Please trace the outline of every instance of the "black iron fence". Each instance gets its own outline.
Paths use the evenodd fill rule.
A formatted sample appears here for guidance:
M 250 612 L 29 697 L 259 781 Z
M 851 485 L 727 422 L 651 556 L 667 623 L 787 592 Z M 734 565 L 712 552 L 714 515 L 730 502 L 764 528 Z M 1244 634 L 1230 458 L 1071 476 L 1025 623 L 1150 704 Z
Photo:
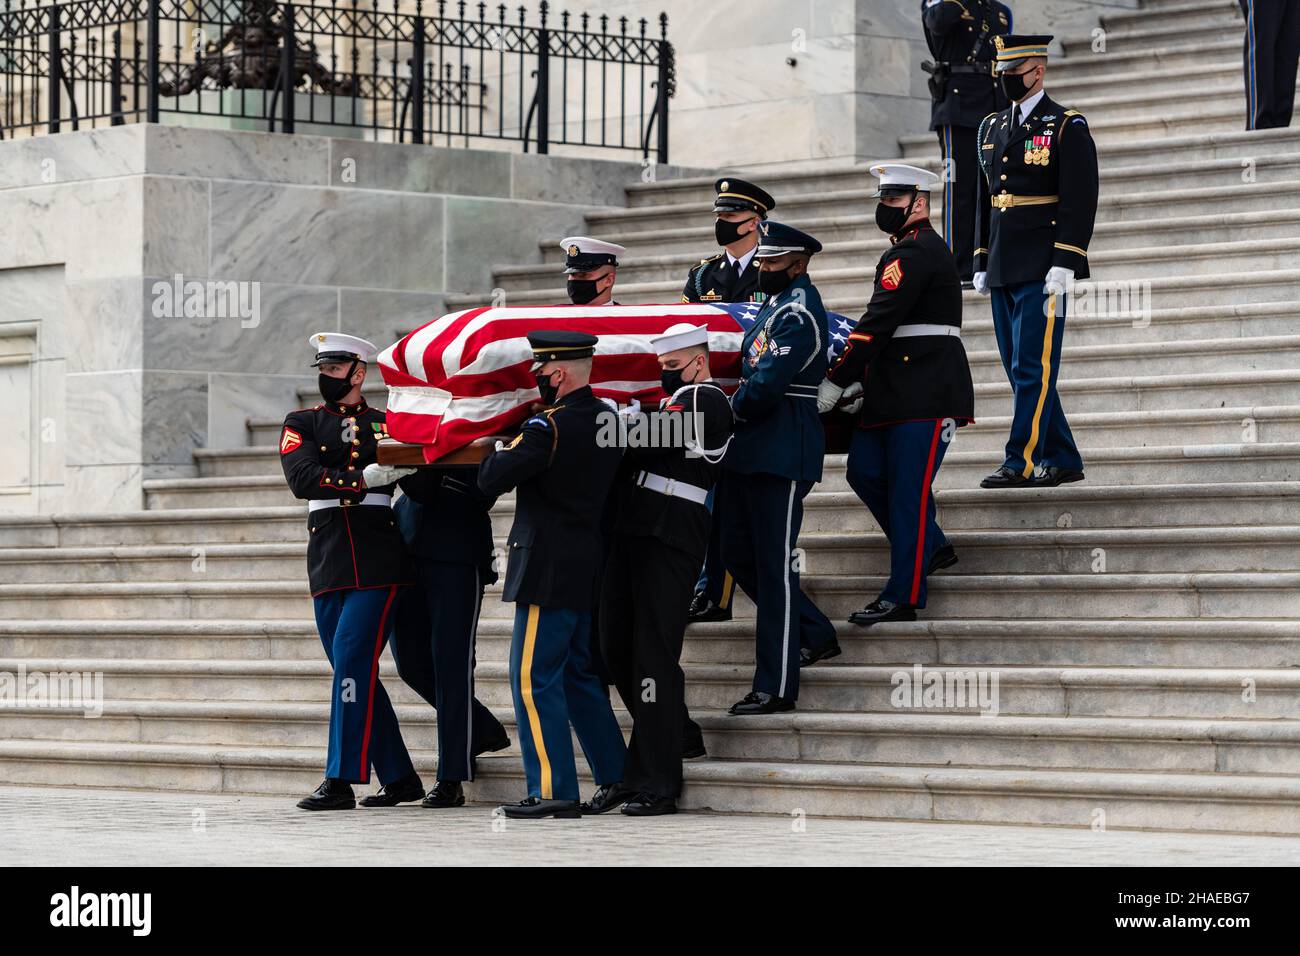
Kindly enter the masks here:
M 525 8 L 441 0 L 338 0 L 298 3 L 269 0 L 79 0 L 41 5 L 25 0 L 4 0 L 0 20 L 0 138 L 143 121 L 355 135 L 374 140 L 463 146 L 487 140 L 517 141 L 542 154 L 555 145 L 634 151 L 663 163 L 668 161 L 669 103 L 675 84 L 674 55 L 663 13 L 655 23 L 563 12 L 556 20 L 544 0 L 532 26 Z

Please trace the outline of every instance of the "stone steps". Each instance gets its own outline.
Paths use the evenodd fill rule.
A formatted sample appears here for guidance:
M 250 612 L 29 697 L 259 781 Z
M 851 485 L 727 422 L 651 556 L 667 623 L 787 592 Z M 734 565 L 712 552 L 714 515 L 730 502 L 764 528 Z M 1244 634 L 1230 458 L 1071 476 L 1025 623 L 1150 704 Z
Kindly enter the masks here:
M 971 529 L 953 530 L 948 536 L 962 557 L 953 574 L 1096 573 L 1100 554 L 1104 559 L 1103 571 L 1153 573 L 1274 570 L 1300 572 L 1300 527 L 1282 525 L 1244 528 L 1213 526 L 1165 528 L 1123 528 Z M 0 565 L 6 582 L 15 585 L 171 583 L 254 580 L 291 581 L 304 569 L 306 542 L 240 545 L 48 549 L 51 553 L 29 549 L 0 549 Z M 830 521 L 840 531 L 808 530 L 798 543 L 807 553 L 806 570 L 826 574 L 843 574 L 888 567 L 888 544 L 864 508 Z M 833 505 L 829 491 L 809 500 L 809 510 Z M 499 534 L 496 545 L 504 550 L 505 534 Z M 504 531 L 506 515 L 497 525 Z
M 1293 668 L 1195 668 L 999 666 L 995 668 L 961 667 L 951 679 L 969 681 L 971 673 L 998 674 L 996 700 L 988 683 L 982 704 L 971 696 L 952 696 L 948 706 L 925 704 L 893 693 L 900 683 L 899 671 L 909 674 L 908 680 L 924 680 L 912 661 L 868 665 L 836 664 L 803 669 L 800 678 L 800 710 L 805 713 L 898 714 L 902 712 L 925 716 L 990 711 L 995 703 L 998 716 L 1178 718 L 1213 720 L 1284 721 L 1295 726 L 1294 697 L 1300 687 L 1300 672 Z M 117 708 L 136 702 L 222 701 L 247 704 L 328 703 L 331 694 L 330 669 L 326 660 L 49 660 L 30 657 L 23 662 L 28 673 L 74 673 L 102 675 L 103 697 Z M 693 712 L 720 712 L 748 691 L 753 671 L 749 665 L 686 664 L 687 704 Z M 476 670 L 475 695 L 490 708 L 510 708 L 510 691 L 505 663 L 480 661 Z M 398 679 L 389 659 L 381 659 L 380 676 L 394 704 L 428 706 Z M 19 661 L 0 661 L 8 671 L 16 672 Z M 1253 699 L 1243 700 L 1244 682 L 1253 690 Z
M 939 769 L 844 764 L 706 760 L 687 764 L 682 809 L 823 816 L 1014 823 L 1084 827 L 1103 822 L 1108 829 L 1189 829 L 1251 833 L 1296 833 L 1294 806 L 1300 791 L 1295 778 L 1173 773 L 1107 773 L 1045 770 Z M 318 784 L 324 753 L 320 748 L 262 748 L 39 741 L 0 741 L 0 765 L 14 784 L 300 795 Z M 515 799 L 522 790 L 522 775 L 515 760 L 494 756 L 480 759 L 480 779 L 466 787 L 471 801 L 491 804 Z M 432 754 L 414 753 L 417 770 L 432 778 Z M 582 768 L 584 793 L 593 786 Z
M 1105 28 L 1105 52 L 1093 52 L 1093 36 L 1083 36 L 1063 39 L 1062 44 L 1067 61 L 1091 55 L 1105 57 L 1115 53 L 1126 53 L 1196 43 L 1210 44 L 1222 41 L 1225 36 L 1234 36 L 1240 42 L 1244 28 L 1244 21 L 1239 8 L 1224 6 L 1217 9 L 1206 8 L 1188 16 L 1169 19 L 1167 12 L 1156 14 L 1153 22 L 1141 19 L 1103 21 Z
M 1128 447 L 1082 447 L 1089 479 L 1102 484 L 1134 483 L 1252 481 L 1294 481 L 1300 479 L 1300 443 L 1254 441 L 1217 444 Z M 151 480 L 144 484 L 150 510 L 211 508 L 236 493 L 253 505 L 263 507 L 288 506 L 295 500 L 278 476 L 262 476 Z M 953 450 L 947 453 L 934 487 L 940 489 L 975 487 L 1003 458 L 996 442 L 980 442 L 983 447 L 967 450 L 959 435 Z M 829 457 L 820 487 L 824 490 L 845 490 L 840 463 Z
M 1300 576 L 1292 572 L 1108 573 L 1100 574 L 1007 574 L 939 575 L 932 581 L 926 617 L 952 619 L 999 617 L 1012 602 L 1030 601 L 1061 616 L 1142 617 L 1284 618 L 1295 611 L 1295 592 Z M 304 581 L 294 579 L 277 581 L 215 581 L 63 583 L 55 591 L 42 584 L 0 584 L 0 615 L 26 619 L 88 617 L 117 620 L 154 616 L 177 619 L 225 619 L 247 617 L 260 621 L 308 618 L 311 606 Z M 850 574 L 804 574 L 803 586 L 828 616 L 841 619 L 860 607 L 884 587 L 884 577 Z M 481 617 L 508 617 L 514 610 L 498 600 L 500 584 L 488 588 Z M 828 529 L 810 528 L 809 535 Z
M 1000 767 L 1004 768 L 1248 774 L 1274 776 L 1300 775 L 1300 720 L 1181 720 L 1116 717 L 1085 718 L 961 715 L 923 712 L 886 714 L 796 712 L 755 719 L 703 714 L 700 721 L 712 760 L 770 760 L 924 767 Z M 67 742 L 97 742 L 148 745 L 278 748 L 318 748 L 330 711 L 327 703 L 195 701 L 113 701 L 97 719 L 87 720 L 80 713 L 27 706 L 0 711 L 0 738 L 12 741 L 54 738 Z M 423 752 L 436 748 L 436 717 L 424 703 L 394 706 L 408 744 Z M 512 738 L 512 746 L 500 753 L 518 757 L 518 728 L 512 708 L 497 708 L 496 715 Z M 631 731 L 631 717 L 620 708 L 616 711 L 625 734 Z
M 953 620 L 924 618 L 917 621 L 883 624 L 865 630 L 842 621 L 834 622 L 843 653 L 833 664 L 886 664 L 904 662 L 951 667 L 990 666 L 1070 666 L 1085 662 L 1094 667 L 1154 667 L 1233 668 L 1247 658 L 1253 667 L 1292 668 L 1300 658 L 1300 632 L 1290 620 L 1156 619 L 991 619 Z M 230 619 L 0 620 L 0 658 L 171 660 L 217 659 L 318 661 L 321 645 L 312 618 L 273 620 Z M 753 658 L 754 618 L 740 615 L 730 621 L 691 625 L 686 634 L 683 663 L 749 665 Z M 481 661 L 506 660 L 512 623 L 503 617 L 481 620 L 476 647 Z

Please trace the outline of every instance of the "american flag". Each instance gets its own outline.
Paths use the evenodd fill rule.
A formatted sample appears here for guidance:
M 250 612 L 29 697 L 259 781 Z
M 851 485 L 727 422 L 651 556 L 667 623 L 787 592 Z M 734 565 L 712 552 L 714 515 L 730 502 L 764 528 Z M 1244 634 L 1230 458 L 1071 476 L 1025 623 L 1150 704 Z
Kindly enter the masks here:
M 441 316 L 406 335 L 379 355 L 380 372 L 389 390 L 387 406 L 388 435 L 399 441 L 424 446 L 425 460 L 431 462 L 487 435 L 511 433 L 526 417 L 540 397 L 530 368 L 533 358 L 525 334 L 539 329 L 581 331 L 599 337 L 590 383 L 595 394 L 625 404 L 634 399 L 654 405 L 664 396 L 659 383 L 659 367 L 650 340 L 678 323 L 707 324 L 713 377 L 729 393 L 738 383 L 741 340 L 760 309 L 761 303 L 715 304 L 506 307 L 476 308 Z M 845 318 L 831 313 L 831 358 L 846 341 Z

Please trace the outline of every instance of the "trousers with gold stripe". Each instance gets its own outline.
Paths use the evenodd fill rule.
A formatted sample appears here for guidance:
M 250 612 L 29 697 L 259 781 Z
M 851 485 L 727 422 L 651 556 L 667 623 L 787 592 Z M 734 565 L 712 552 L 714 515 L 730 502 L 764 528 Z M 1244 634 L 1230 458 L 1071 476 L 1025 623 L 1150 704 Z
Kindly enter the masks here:
M 1082 471 L 1083 463 L 1056 390 L 1066 315 L 1066 296 L 1047 295 L 1042 280 L 991 288 L 990 292 L 996 338 L 1003 365 L 1013 390 L 1012 424 L 1005 452 L 1005 466 L 1028 478 L 1039 467 L 1049 466 Z
M 579 800 L 579 791 L 571 730 L 576 734 L 597 786 L 618 782 L 622 775 L 627 750 L 605 686 L 595 672 L 592 656 L 592 612 L 521 604 L 516 606 L 510 658 L 510 679 L 529 796 L 550 800 Z

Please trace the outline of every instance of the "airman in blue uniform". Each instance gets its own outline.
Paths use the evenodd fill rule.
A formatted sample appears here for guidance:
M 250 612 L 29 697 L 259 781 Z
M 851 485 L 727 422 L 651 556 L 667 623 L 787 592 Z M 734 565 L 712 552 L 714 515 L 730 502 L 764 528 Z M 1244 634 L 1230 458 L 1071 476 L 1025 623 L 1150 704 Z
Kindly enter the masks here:
M 802 647 L 817 660 L 839 653 L 833 625 L 801 590 L 795 549 L 802 520 L 803 500 L 822 475 L 826 439 L 817 410 L 817 393 L 828 367 L 828 319 L 819 294 L 808 275 L 809 260 L 823 247 L 816 239 L 788 225 L 767 221 L 760 224 L 760 290 L 768 296 L 741 344 L 741 381 L 731 400 L 737 427 L 723 463 L 722 559 L 740 587 L 757 604 L 756 671 L 751 692 L 729 709 L 732 715 L 767 714 L 795 709 Z

